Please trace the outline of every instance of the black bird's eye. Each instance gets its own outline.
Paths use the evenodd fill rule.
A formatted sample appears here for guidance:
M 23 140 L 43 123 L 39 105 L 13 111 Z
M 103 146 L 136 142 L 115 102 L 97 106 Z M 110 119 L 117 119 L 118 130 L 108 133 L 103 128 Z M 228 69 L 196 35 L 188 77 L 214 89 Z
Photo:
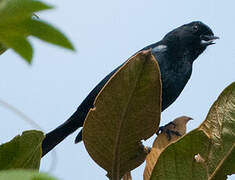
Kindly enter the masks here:
M 198 31 L 198 26 L 196 25 L 193 26 L 193 31 L 196 32 Z

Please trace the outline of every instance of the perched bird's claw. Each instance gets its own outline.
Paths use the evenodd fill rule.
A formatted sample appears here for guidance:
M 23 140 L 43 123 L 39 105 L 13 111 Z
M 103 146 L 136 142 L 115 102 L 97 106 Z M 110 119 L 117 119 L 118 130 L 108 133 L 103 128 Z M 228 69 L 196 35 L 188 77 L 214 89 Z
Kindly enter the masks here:
M 167 129 L 166 132 L 168 139 L 168 141 L 170 141 L 172 137 L 172 135 L 181 136 L 183 136 L 177 131 L 175 131 Z
M 148 155 L 150 153 L 152 148 L 148 146 L 147 147 L 146 145 L 145 150 L 147 153 Z
M 173 125 L 175 129 L 176 125 L 175 123 L 171 121 L 172 122 L 170 122 L 165 126 Z
M 169 127 L 171 125 L 173 125 L 175 129 L 176 125 L 174 122 L 170 122 L 164 126 L 159 127 L 158 132 L 157 130 L 156 135 L 159 135 L 161 133 L 165 133 L 167 135 L 168 141 L 170 141 L 172 137 L 172 135 L 181 136 L 182 136 L 178 131 L 170 130 Z
M 159 127 L 158 132 L 157 130 L 156 135 L 159 135 L 160 133 L 165 132 L 170 129 L 166 128 L 170 125 L 173 125 L 175 129 L 176 125 L 175 123 L 171 121 L 172 122 L 170 122 L 167 124 L 163 126 Z
M 162 127 L 159 127 L 158 132 L 157 130 L 156 135 L 159 135 L 162 131 L 163 133 L 163 130 L 164 126 L 160 126 Z

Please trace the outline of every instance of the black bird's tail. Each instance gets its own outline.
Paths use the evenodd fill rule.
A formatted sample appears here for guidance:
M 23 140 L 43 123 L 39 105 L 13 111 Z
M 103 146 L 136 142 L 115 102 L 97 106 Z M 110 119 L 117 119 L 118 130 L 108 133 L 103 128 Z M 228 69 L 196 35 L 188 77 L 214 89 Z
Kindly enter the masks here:
M 47 134 L 45 138 L 42 143 L 42 157 L 52 150 L 55 146 L 61 142 L 69 135 L 79 128 L 82 127 L 90 108 L 93 108 L 93 104 L 95 100 L 96 97 L 103 87 L 110 78 L 121 66 L 119 66 L 104 78 L 88 95 L 80 105 L 76 111 L 68 120 L 58 127 Z M 81 130 L 75 140 L 75 143 L 82 141 L 82 133 Z
M 58 144 L 63 141 L 66 137 L 72 133 L 80 127 L 84 126 L 83 125 L 83 121 L 79 121 L 78 116 L 78 109 L 68 120 L 58 127 L 50 132 L 46 134 L 46 136 L 42 143 L 42 157 L 48 153 L 50 151 Z

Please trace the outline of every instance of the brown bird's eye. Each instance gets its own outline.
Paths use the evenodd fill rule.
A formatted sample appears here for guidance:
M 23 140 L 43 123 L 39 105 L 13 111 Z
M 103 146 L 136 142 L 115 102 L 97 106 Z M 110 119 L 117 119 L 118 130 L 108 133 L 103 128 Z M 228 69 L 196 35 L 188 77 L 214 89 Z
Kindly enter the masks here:
M 196 32 L 198 31 L 198 26 L 196 25 L 193 26 L 193 31 Z

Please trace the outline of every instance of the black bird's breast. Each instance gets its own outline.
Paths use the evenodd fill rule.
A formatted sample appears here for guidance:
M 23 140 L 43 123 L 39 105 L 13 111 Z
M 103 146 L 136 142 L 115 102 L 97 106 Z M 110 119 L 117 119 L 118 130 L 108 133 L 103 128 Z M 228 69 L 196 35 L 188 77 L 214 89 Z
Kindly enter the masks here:
M 191 57 L 183 56 L 175 56 L 166 49 L 163 51 L 154 51 L 153 47 L 152 52 L 158 63 L 160 68 L 162 84 L 162 111 L 163 111 L 174 102 L 183 90 L 189 79 L 191 75 L 192 71 L 192 63 L 190 63 L 189 59 L 187 59 Z

